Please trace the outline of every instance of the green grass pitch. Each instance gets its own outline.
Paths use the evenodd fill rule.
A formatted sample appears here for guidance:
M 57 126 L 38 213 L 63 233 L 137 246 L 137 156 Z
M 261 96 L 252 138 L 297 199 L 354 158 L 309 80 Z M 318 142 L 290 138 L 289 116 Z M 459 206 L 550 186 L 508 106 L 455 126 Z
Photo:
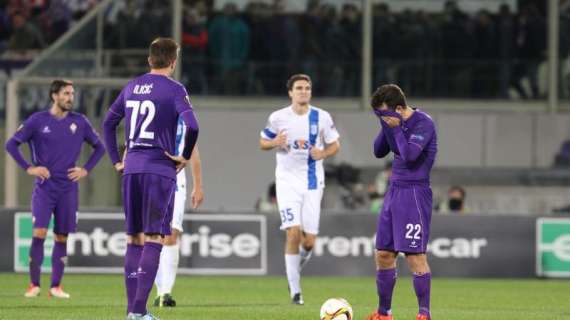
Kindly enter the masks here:
M 356 319 L 362 319 L 376 307 L 377 301 L 374 277 L 303 277 L 302 282 L 306 306 L 294 306 L 289 302 L 285 277 L 178 276 L 173 294 L 179 306 L 171 309 L 149 309 L 163 320 L 184 319 L 284 319 L 318 319 L 320 306 L 328 297 L 344 297 L 352 304 Z M 475 320 L 480 319 L 503 320 L 555 320 L 570 319 L 570 280 L 476 280 L 435 278 L 432 283 L 432 317 L 436 320 Z M 66 275 L 64 279 L 65 290 L 72 295 L 70 300 L 48 299 L 45 285 L 39 298 L 25 299 L 23 295 L 28 279 L 26 274 L 0 273 L 0 319 L 90 319 L 124 319 L 125 302 L 122 276 L 116 275 Z M 399 278 L 393 301 L 393 311 L 396 320 L 415 319 L 417 305 L 410 278 Z M 42 275 L 43 285 L 49 284 L 49 275 Z

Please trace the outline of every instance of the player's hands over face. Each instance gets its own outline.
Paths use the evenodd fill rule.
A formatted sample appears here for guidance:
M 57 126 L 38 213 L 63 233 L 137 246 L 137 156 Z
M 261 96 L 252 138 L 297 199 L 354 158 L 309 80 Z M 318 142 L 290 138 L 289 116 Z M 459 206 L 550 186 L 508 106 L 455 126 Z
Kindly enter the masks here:
M 282 149 L 286 149 L 288 148 L 287 143 L 287 135 L 285 131 L 286 130 L 281 130 L 278 134 L 273 140 L 274 146 Z
M 310 155 L 313 160 L 317 161 L 325 158 L 325 153 L 323 149 L 320 149 L 315 147 L 311 147 L 310 150 Z
M 383 121 L 387 123 L 390 128 L 394 128 L 395 127 L 400 126 L 400 119 L 396 117 L 383 116 L 385 117 L 381 117 Z
M 49 170 L 45 167 L 41 166 L 32 166 L 27 169 L 27 173 L 32 176 L 35 176 L 41 178 L 42 180 L 43 181 L 50 178 L 50 174 Z
M 76 167 L 68 169 L 68 179 L 69 179 L 74 182 L 76 182 L 80 180 L 82 178 L 88 175 L 88 174 L 87 170 L 81 167 Z
M 176 169 L 177 173 L 181 171 L 187 164 L 190 161 L 181 156 L 176 156 L 172 155 L 167 152 L 164 153 L 170 158 L 170 159 L 176 163 Z
M 191 204 L 193 209 L 197 209 L 202 203 L 204 198 L 203 190 L 201 187 L 197 188 L 195 187 L 192 192 L 191 195 Z

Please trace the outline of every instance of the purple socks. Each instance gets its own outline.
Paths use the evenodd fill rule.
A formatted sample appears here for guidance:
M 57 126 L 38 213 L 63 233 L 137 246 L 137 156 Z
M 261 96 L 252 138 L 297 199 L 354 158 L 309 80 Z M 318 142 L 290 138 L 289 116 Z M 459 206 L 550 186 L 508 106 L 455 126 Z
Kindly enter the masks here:
M 141 255 L 137 275 L 137 285 L 135 297 L 131 312 L 143 315 L 147 313 L 146 304 L 155 279 L 159 264 L 162 245 L 158 243 L 146 242 Z
M 418 302 L 419 306 L 419 313 L 421 314 L 430 315 L 430 297 L 431 277 L 431 273 L 424 273 L 426 274 L 418 275 L 414 274 L 413 279 L 413 283 Z
M 135 296 L 137 288 L 137 271 L 142 252 L 143 252 L 143 246 L 139 245 L 131 244 L 127 244 L 127 250 L 125 256 L 124 274 L 125 278 L 125 285 L 127 296 L 127 313 L 132 311 L 133 303 L 134 305 Z
M 382 315 L 387 315 L 391 313 L 391 305 L 393 292 L 395 285 L 397 277 L 397 273 L 395 268 L 393 269 L 378 270 L 377 273 L 376 279 L 378 298 L 379 296 L 379 304 L 378 313 Z
M 66 262 L 67 254 L 67 242 L 59 242 L 55 241 L 52 253 L 52 265 L 51 284 L 51 288 L 59 286 L 61 282 L 63 275 Z
M 43 262 L 44 254 L 44 247 L 43 247 L 45 239 L 33 237 L 32 242 L 30 249 L 29 256 L 29 271 L 31 282 L 34 286 L 40 286 L 40 282 L 41 266 Z

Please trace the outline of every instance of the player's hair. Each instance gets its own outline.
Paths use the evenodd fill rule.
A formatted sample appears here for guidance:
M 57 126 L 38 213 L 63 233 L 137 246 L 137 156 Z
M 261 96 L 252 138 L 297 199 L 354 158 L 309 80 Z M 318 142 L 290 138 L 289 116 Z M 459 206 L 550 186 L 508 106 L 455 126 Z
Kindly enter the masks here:
M 62 88 L 66 87 L 67 86 L 72 86 L 73 84 L 72 82 L 67 80 L 61 79 L 57 79 L 53 81 L 52 82 L 50 86 L 49 96 L 51 101 L 53 102 L 54 100 L 52 96 L 54 94 L 58 94 Z
M 301 80 L 303 80 L 309 82 L 309 84 L 312 84 L 311 78 L 308 75 L 304 74 L 297 74 L 293 75 L 288 79 L 286 84 L 289 91 L 291 91 L 293 88 L 295 82 Z
M 149 47 L 149 64 L 151 68 L 156 69 L 160 69 L 168 67 L 177 59 L 179 50 L 179 45 L 173 39 L 169 38 L 162 38 L 158 37 L 152 42 Z
M 373 109 L 380 108 L 384 102 L 391 111 L 395 110 L 397 106 L 407 107 L 407 104 L 405 95 L 401 88 L 394 84 L 388 84 L 378 87 L 373 94 L 371 100 L 371 106 Z

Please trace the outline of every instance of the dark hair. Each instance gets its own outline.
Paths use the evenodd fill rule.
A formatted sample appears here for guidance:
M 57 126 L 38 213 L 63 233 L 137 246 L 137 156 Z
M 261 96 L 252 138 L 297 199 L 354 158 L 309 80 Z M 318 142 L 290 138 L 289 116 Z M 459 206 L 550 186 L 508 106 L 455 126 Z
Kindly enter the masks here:
M 157 38 L 149 45 L 149 64 L 151 68 L 156 69 L 166 68 L 166 67 L 170 66 L 177 57 L 178 56 L 179 46 L 173 39 L 169 38 Z
M 460 193 L 462 198 L 465 198 L 466 194 L 466 192 L 464 188 L 460 186 L 456 185 L 449 188 L 448 193 L 450 192 L 457 191 Z
M 62 88 L 66 87 L 67 86 L 71 86 L 74 84 L 70 81 L 61 79 L 57 79 L 53 81 L 52 82 L 50 86 L 49 97 L 50 95 L 50 99 L 53 103 L 54 100 L 52 96 L 54 94 L 58 94 Z
M 407 107 L 406 97 L 401 88 L 394 84 L 387 84 L 379 87 L 376 90 L 373 94 L 371 100 L 371 107 L 374 109 L 379 108 L 385 103 L 390 110 L 394 111 L 397 106 Z
M 311 78 L 308 75 L 304 74 L 295 74 L 288 79 L 286 84 L 289 91 L 291 91 L 293 88 L 295 82 L 300 80 L 304 80 L 312 84 Z

